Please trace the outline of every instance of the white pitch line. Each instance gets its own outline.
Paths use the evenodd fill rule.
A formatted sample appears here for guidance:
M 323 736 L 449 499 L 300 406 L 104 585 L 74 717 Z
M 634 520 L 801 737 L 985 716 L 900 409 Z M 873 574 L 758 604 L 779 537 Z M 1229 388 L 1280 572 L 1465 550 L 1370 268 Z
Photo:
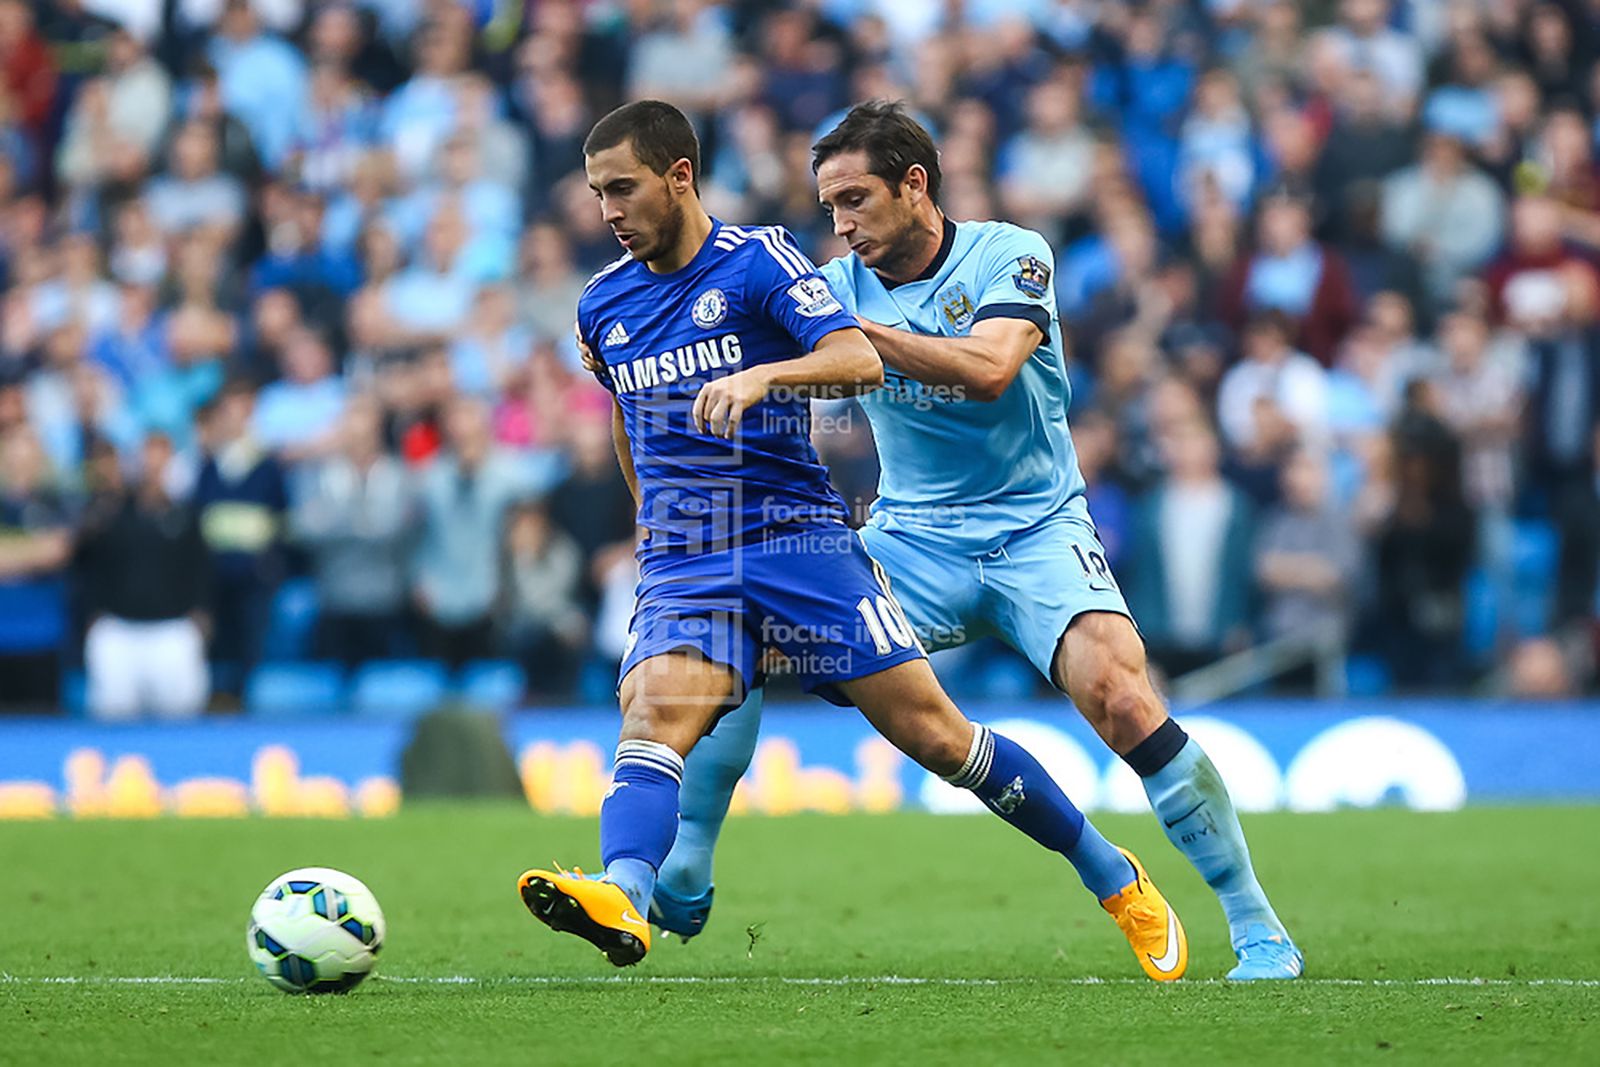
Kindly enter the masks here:
M 648 986 L 653 985 L 704 986 L 763 984 L 821 987 L 896 986 L 968 987 L 1036 985 L 1075 986 L 1150 985 L 1146 979 L 1129 977 L 989 978 L 925 977 L 892 975 L 853 977 L 727 976 L 507 976 L 496 977 L 455 976 L 399 976 L 374 975 L 374 982 L 420 985 Z M 1448 986 L 1475 987 L 1600 987 L 1600 979 L 1576 978 L 1534 978 L 1428 977 L 1409 979 L 1377 979 L 1311 977 L 1295 980 L 1298 985 L 1382 988 Z M 244 977 L 154 976 L 22 976 L 0 973 L 0 985 L 224 985 L 252 983 L 258 979 Z M 1237 985 L 1221 978 L 1185 979 L 1184 986 Z

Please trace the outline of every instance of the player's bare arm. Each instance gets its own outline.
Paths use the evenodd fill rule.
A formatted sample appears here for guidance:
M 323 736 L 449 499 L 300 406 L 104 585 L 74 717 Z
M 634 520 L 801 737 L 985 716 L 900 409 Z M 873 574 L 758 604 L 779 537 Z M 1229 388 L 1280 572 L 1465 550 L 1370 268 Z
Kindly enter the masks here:
M 708 382 L 697 395 L 692 414 L 696 430 L 731 439 L 745 412 L 778 388 L 790 389 L 799 394 L 821 389 L 851 393 L 867 393 L 883 385 L 883 362 L 863 331 L 841 328 L 823 336 L 812 351 L 794 359 L 760 365 Z
M 613 398 L 612 407 L 612 434 L 614 447 L 621 470 L 637 509 L 641 501 L 637 476 L 633 460 L 631 446 L 627 436 L 624 418 L 620 404 Z
M 1025 319 L 998 317 L 976 322 L 966 337 L 923 336 L 861 319 L 863 331 L 888 366 L 920 382 L 962 388 L 970 400 L 996 401 L 1008 388 L 1030 356 L 1046 339 L 1036 324 Z

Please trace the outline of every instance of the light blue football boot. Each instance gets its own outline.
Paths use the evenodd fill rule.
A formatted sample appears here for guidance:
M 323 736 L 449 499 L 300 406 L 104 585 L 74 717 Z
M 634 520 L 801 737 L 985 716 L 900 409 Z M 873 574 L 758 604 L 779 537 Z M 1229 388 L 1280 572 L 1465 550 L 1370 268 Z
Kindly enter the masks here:
M 1303 954 L 1286 935 L 1260 923 L 1250 923 L 1244 936 L 1232 945 L 1239 963 L 1227 975 L 1228 980 L 1239 981 L 1293 980 L 1301 976 L 1304 969 Z
M 703 894 L 691 899 L 680 898 L 659 884 L 655 887 L 649 910 L 649 921 L 665 932 L 675 934 L 685 943 L 703 931 L 709 917 L 713 900 L 714 886 L 708 888 Z

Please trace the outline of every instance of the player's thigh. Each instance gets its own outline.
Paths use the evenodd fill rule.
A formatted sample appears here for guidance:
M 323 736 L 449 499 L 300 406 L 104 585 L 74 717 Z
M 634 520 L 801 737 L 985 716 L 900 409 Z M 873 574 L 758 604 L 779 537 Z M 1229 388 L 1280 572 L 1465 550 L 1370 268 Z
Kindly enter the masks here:
M 868 525 L 858 532 L 870 556 L 886 572 L 888 587 L 928 652 L 958 646 L 983 635 L 977 631 L 986 629 L 977 615 L 980 588 L 972 559 L 899 532 Z
M 947 776 L 960 771 L 971 748 L 972 724 L 941 687 L 927 659 L 915 659 L 870 674 L 838 682 L 837 689 L 858 708 L 877 731 L 909 757 L 931 772 Z
M 747 601 L 737 584 L 733 561 L 700 559 L 653 566 L 642 581 L 620 670 L 619 696 L 624 712 L 624 736 L 660 740 L 685 752 L 719 714 L 737 705 L 755 682 L 760 649 L 750 636 Z
M 985 582 L 992 595 L 988 606 L 992 623 L 1005 639 L 1026 656 L 1042 675 L 1060 687 L 1056 656 L 1064 636 L 1077 618 L 1103 612 L 1131 620 L 1131 615 L 1092 525 L 1079 519 L 1058 517 L 1011 539 L 998 559 L 985 562 Z
M 881 568 L 871 559 L 857 534 L 843 526 L 832 526 L 799 531 L 767 542 L 748 559 L 744 575 L 753 637 L 764 648 L 775 648 L 788 658 L 781 668 L 796 675 L 803 687 L 835 703 L 845 703 L 834 683 L 926 657 Z
M 622 740 L 643 739 L 667 744 L 682 755 L 687 755 L 720 714 L 734 703 L 743 685 L 736 671 L 724 663 L 709 660 L 690 647 L 653 655 L 637 663 L 622 679 L 619 692 L 623 716 Z

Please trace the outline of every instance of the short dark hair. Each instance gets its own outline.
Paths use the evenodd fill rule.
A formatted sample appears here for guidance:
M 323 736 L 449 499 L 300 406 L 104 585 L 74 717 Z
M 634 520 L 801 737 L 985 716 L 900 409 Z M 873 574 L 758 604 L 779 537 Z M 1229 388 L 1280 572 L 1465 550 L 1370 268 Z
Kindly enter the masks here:
M 658 175 L 662 175 L 681 158 L 691 163 L 693 184 L 697 191 L 700 172 L 700 155 L 698 138 L 687 117 L 673 105 L 659 100 L 642 100 L 626 104 L 612 111 L 597 122 L 586 138 L 583 147 L 584 155 L 590 156 L 628 142 L 638 159 Z
M 929 132 L 909 114 L 902 102 L 875 100 L 853 106 L 837 127 L 816 142 L 813 148 L 813 168 L 814 174 L 827 159 L 846 152 L 863 151 L 867 154 L 869 172 L 882 178 L 896 191 L 913 165 L 921 165 L 927 173 L 929 197 L 937 203 L 942 179 L 937 149 Z

